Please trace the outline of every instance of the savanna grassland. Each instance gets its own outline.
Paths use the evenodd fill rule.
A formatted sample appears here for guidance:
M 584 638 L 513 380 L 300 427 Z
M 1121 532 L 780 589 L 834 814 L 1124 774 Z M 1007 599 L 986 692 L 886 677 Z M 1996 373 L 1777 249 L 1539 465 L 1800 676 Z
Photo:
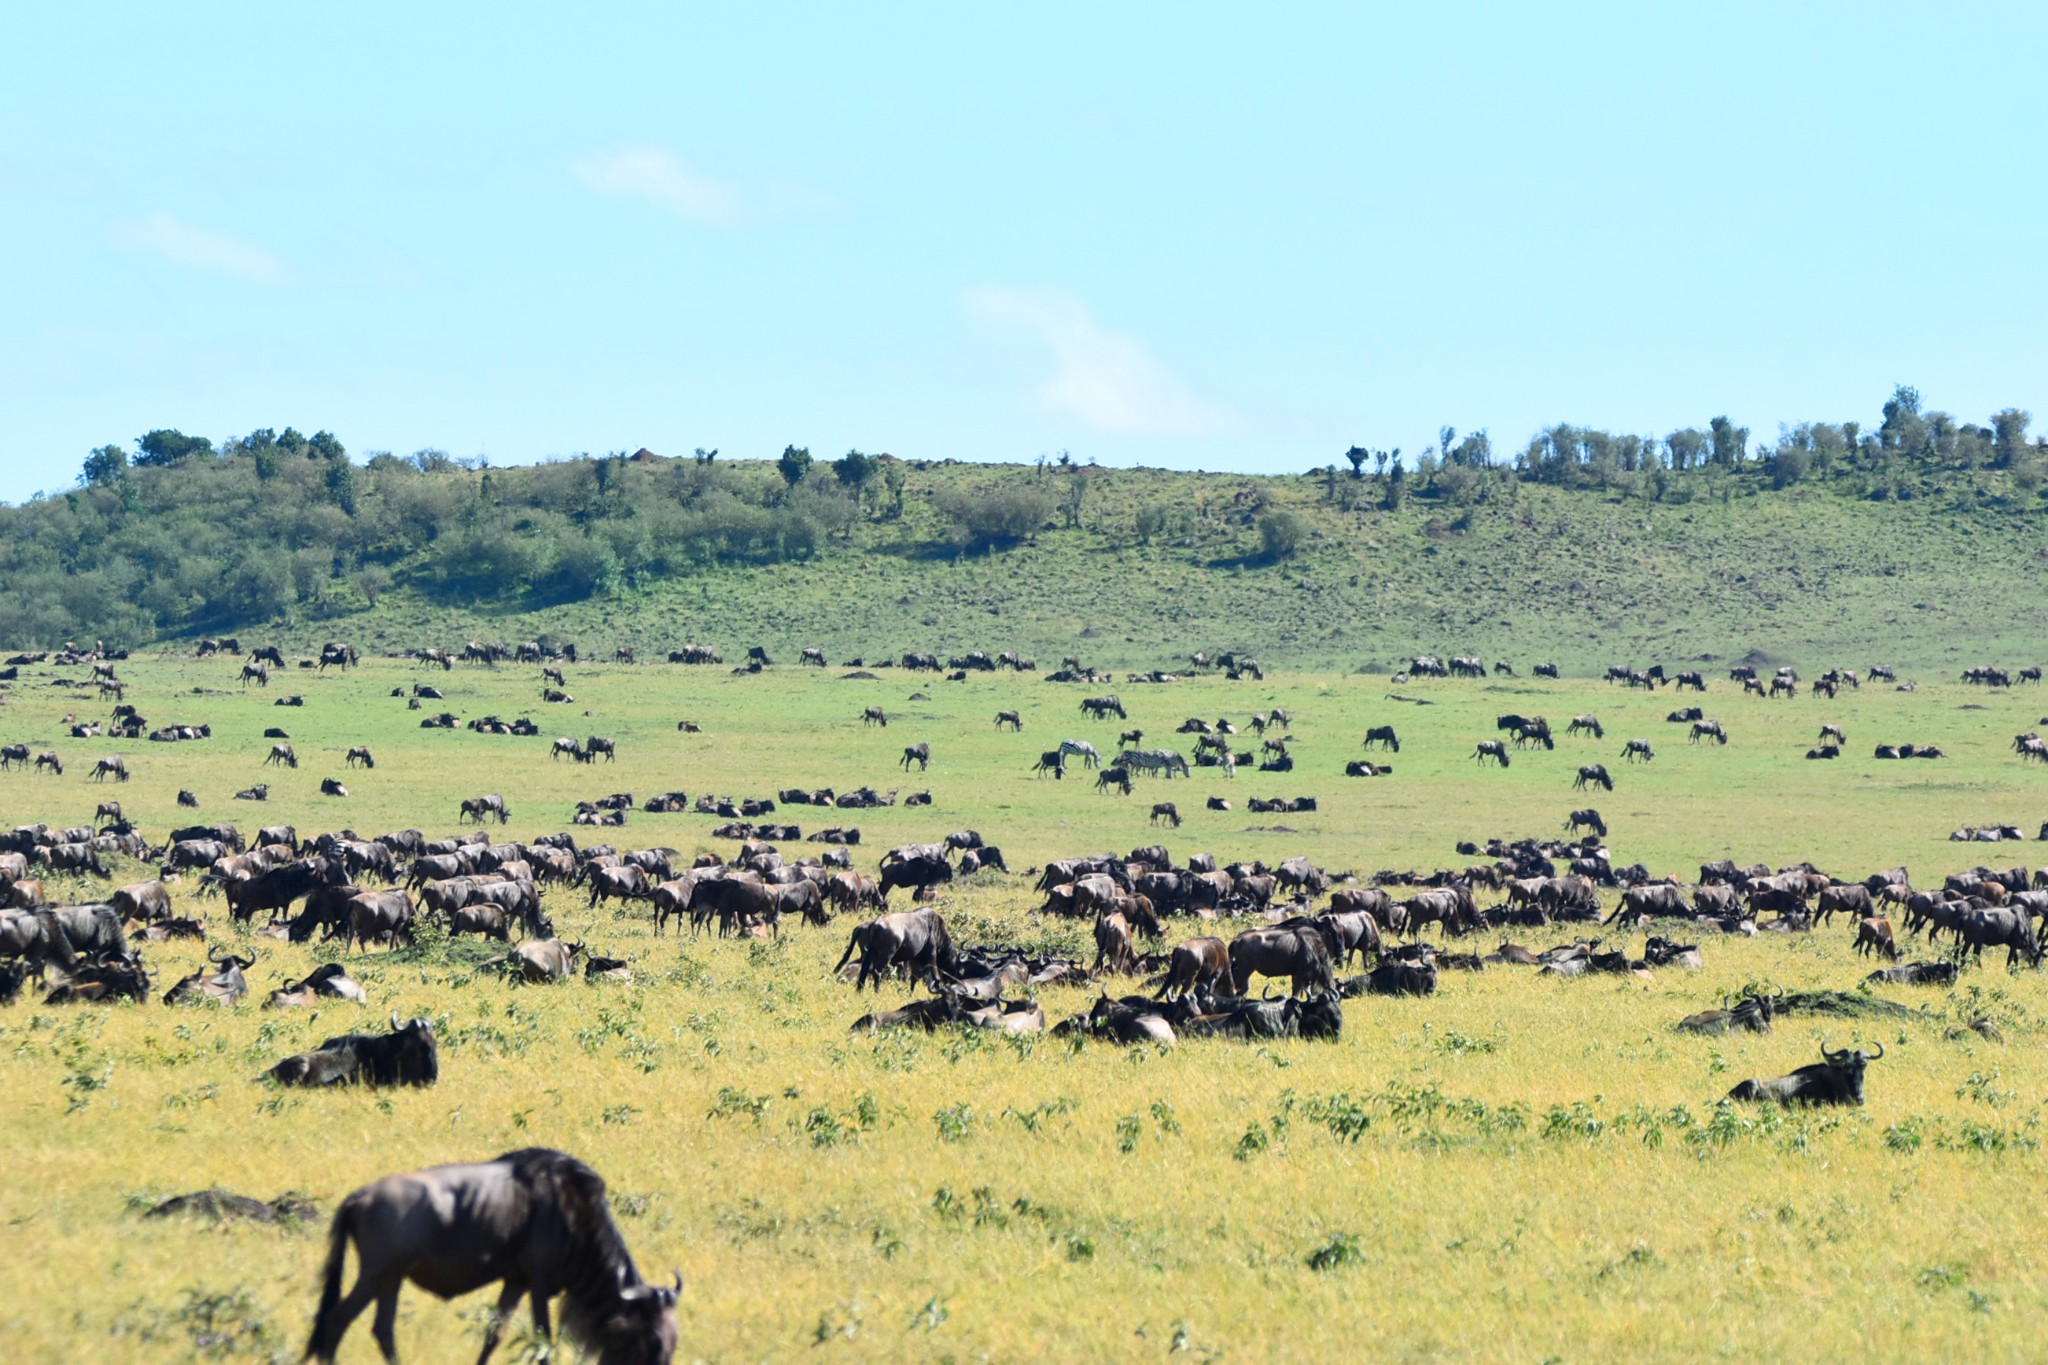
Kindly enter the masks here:
M 142 1219 L 157 1198 L 215 1184 L 263 1198 L 299 1189 L 323 1207 L 381 1173 L 542 1143 L 572 1150 L 602 1171 L 642 1269 L 685 1273 L 680 1359 L 1564 1359 L 1737 1357 L 2036 1358 L 2048 1273 L 2039 1227 L 2048 987 L 1991 954 L 1952 991 L 1881 987 L 1913 1017 L 1822 1022 L 1794 1015 L 1769 1034 L 1692 1038 L 1670 1025 L 1748 983 L 1854 990 L 1868 969 L 1840 922 L 1811 936 L 1699 937 L 1705 968 L 1636 979 L 1549 980 L 1514 967 L 1448 975 L 1434 998 L 1348 1001 L 1341 1043 L 1185 1041 L 1171 1050 L 977 1034 L 851 1034 L 869 1003 L 831 975 L 851 924 L 788 925 L 778 942 L 655 934 L 645 909 L 587 911 L 578 893 L 552 889 L 546 905 L 562 934 L 632 962 L 632 984 L 520 987 L 478 972 L 475 942 L 349 954 L 369 1008 L 41 1007 L 31 994 L 0 1014 L 11 1179 L 0 1183 L 0 1348 L 18 1360 L 296 1359 L 325 1246 L 316 1230 Z M 1586 681 L 1403 682 L 1358 672 L 1270 670 L 1265 682 L 1066 687 L 1028 675 L 842 677 L 847 670 L 568 666 L 572 704 L 542 705 L 537 668 L 431 670 L 395 659 L 238 690 L 232 663 L 178 654 L 124 661 L 119 672 L 151 724 L 211 723 L 212 740 L 172 745 L 63 738 L 62 715 L 105 708 L 49 681 L 84 671 L 27 668 L 0 705 L 0 740 L 61 752 L 66 775 L 0 774 L 0 820 L 82 824 L 110 796 L 154 839 L 190 820 L 452 833 L 459 797 L 503 792 L 518 838 L 566 828 L 574 802 L 616 791 L 768 795 L 792 785 L 932 791 L 931 809 L 778 810 L 775 821 L 860 825 L 862 871 L 892 844 L 974 827 L 1018 869 L 946 887 L 942 905 L 957 940 L 1082 948 L 1087 926 L 1039 917 L 1027 869 L 1052 857 L 1166 842 L 1176 859 L 1310 857 L 1336 872 L 1459 866 L 1457 840 L 1556 832 L 1574 805 L 1602 809 L 1616 860 L 1691 879 L 1702 860 L 1812 861 L 1846 877 L 1905 863 L 1919 885 L 1983 860 L 2009 866 L 2036 850 L 1947 843 L 1956 825 L 2048 820 L 2048 775 L 2009 748 L 2048 708 L 2040 691 L 1985 692 L 1928 672 L 1916 693 L 1869 686 L 1833 700 L 1748 700 L 1717 674 L 1700 704 L 1731 731 L 1727 747 L 1692 746 L 1663 715 L 1680 701 Z M 1289 708 L 1296 770 L 1145 782 L 1127 799 L 1029 774 L 1033 758 L 1069 735 L 1110 751 L 1123 724 L 1083 720 L 1080 696 L 1117 690 L 1148 743 L 1186 749 L 1178 722 Z M 437 1021 L 443 1079 L 423 1092 L 286 1093 L 256 1079 L 275 1060 L 398 1013 Z M 1863 1109 L 1832 1113 L 1718 1106 L 1731 1084 L 1815 1061 L 1821 1039 L 1885 1044 Z M 413 1289 L 400 1315 L 400 1350 L 416 1361 L 474 1352 L 487 1295 L 444 1306 Z M 635 814 L 581 841 L 731 854 L 710 816 Z M 256 991 L 338 952 L 239 937 L 188 879 L 176 907 L 207 918 L 213 945 L 257 946 Z M 540 739 L 425 730 L 391 691 L 421 681 L 446 689 L 427 709 L 538 719 Z M 1546 714 L 1561 735 L 1555 752 L 1517 750 L 1505 772 L 1470 761 L 1501 711 Z M 1391 776 L 1344 779 L 1368 724 L 1399 727 Z M 611 736 L 616 764 L 550 762 L 551 736 Z M 149 947 L 159 989 L 203 962 L 197 944 Z M 1247 816 L 1250 795 L 1318 797 L 1316 813 Z M 264 770 L 267 725 L 288 729 L 302 767 Z M 101 789 L 83 774 L 100 754 L 123 753 L 135 779 Z M 1942 761 L 1875 762 L 1876 743 L 1939 743 Z M 1823 721 L 1849 732 L 1842 760 L 1803 761 Z M 1572 771 L 1599 760 L 1616 774 L 1614 793 L 1572 792 Z M 1053 1019 L 1086 1008 L 1091 990 L 1045 990 Z M 1152 800 L 1175 799 L 1187 825 L 1163 831 L 1146 819 Z M 1563 739 L 1565 721 L 1594 711 L 1605 740 Z M 928 774 L 896 767 L 905 743 L 931 744 Z M 1648 767 L 1618 760 L 1632 736 L 1656 744 Z M 374 771 L 344 770 L 346 747 L 374 749 Z M 99 898 L 103 883 L 62 882 L 59 899 Z M 2006 1042 L 1950 1030 L 1988 1016 Z M 234 802 L 231 792 L 266 779 L 267 803 Z M 1022 735 L 992 728 L 1004 708 L 1023 712 Z M 343 1359 L 375 1358 L 361 1325 Z M 323 776 L 347 782 L 345 801 L 317 795 Z M 1570 933 L 1515 931 L 1538 948 Z

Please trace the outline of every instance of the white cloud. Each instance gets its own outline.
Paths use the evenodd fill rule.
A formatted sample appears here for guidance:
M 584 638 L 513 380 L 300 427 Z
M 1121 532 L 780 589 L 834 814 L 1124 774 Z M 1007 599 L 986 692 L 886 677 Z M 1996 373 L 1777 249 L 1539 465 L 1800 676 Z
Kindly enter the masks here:
M 281 282 L 288 272 L 280 257 L 260 246 L 193 226 L 162 210 L 123 224 L 116 229 L 115 238 L 119 245 L 182 265 L 255 283 L 274 284 Z
M 1048 412 L 1075 418 L 1106 433 L 1195 437 L 1223 435 L 1242 427 L 1235 413 L 1200 396 L 1133 337 L 1101 328 L 1080 300 L 1056 291 L 983 286 L 967 292 L 968 311 L 985 325 L 1028 332 L 1052 352 L 1053 372 L 1035 391 L 1036 402 Z
M 740 187 L 701 174 L 672 152 L 658 146 L 625 147 L 577 160 L 572 170 L 585 187 L 597 193 L 639 198 L 682 219 L 707 226 L 728 226 L 739 220 L 748 203 Z

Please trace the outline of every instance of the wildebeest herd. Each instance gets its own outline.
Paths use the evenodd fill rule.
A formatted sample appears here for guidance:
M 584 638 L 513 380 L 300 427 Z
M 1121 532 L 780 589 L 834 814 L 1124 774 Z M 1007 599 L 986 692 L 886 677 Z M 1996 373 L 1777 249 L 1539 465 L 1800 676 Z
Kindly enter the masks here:
M 1458 973 L 1521 969 L 1562 979 L 1700 970 L 1715 936 L 1848 932 L 1857 951 L 1875 956 L 1869 984 L 1947 986 L 1989 946 L 2017 969 L 2040 965 L 2048 869 L 1976 867 L 1915 888 L 1903 866 L 1873 873 L 1711 862 L 1685 881 L 1614 860 L 1599 809 L 1571 810 L 1559 839 L 1495 839 L 1459 845 L 1464 864 L 1430 870 L 1329 871 L 1305 858 L 1172 857 L 1163 845 L 1048 859 L 1008 883 L 1005 854 L 972 828 L 892 848 L 857 867 L 858 830 L 830 829 L 821 849 L 797 857 L 798 827 L 749 825 L 728 851 L 615 846 L 582 827 L 505 840 L 514 806 L 495 791 L 461 799 L 443 838 L 406 828 L 365 839 L 344 828 L 305 836 L 286 824 L 245 837 L 231 821 L 182 826 L 153 841 L 104 801 L 92 826 L 20 825 L 0 836 L 0 988 L 12 999 L 34 982 L 49 1005 L 124 1002 L 238 1008 L 268 944 L 321 944 L 339 958 L 254 991 L 264 1009 L 371 1001 L 342 958 L 403 950 L 423 933 L 502 944 L 479 968 L 531 985 L 629 977 L 635 964 L 556 933 L 556 914 L 644 916 L 651 931 L 777 939 L 788 921 L 817 928 L 851 917 L 836 971 L 859 992 L 907 982 L 910 999 L 852 1021 L 856 1030 L 970 1028 L 1158 1046 L 1208 1039 L 1343 1039 L 1347 1001 L 1417 999 L 1457 989 Z M 566 1294 L 565 1324 L 609 1359 L 666 1359 L 674 1347 L 673 1292 L 641 1282 L 604 1208 L 602 1180 L 574 1158 L 539 1150 L 382 1181 L 350 1197 L 339 1211 L 310 1353 L 327 1359 L 355 1316 L 374 1303 L 378 1344 L 391 1354 L 389 1308 L 405 1278 L 442 1295 L 502 1282 L 505 1307 L 528 1295 L 543 1331 L 551 1298 Z M 1110 758 L 1079 737 L 1038 752 L 1037 770 L 1063 778 L 1069 759 L 1096 772 L 1096 790 L 1131 793 L 1136 783 L 1294 771 L 1302 746 L 1286 708 L 1158 724 L 1191 739 L 1192 755 L 1145 742 L 1122 698 L 1089 696 L 1083 716 L 1120 725 Z M 434 1086 L 442 1074 L 434 1021 L 391 1014 L 387 1027 L 341 1032 L 262 1071 L 278 1087 Z M 967 884 L 1030 887 L 1048 924 L 1073 929 L 1079 951 L 953 939 L 942 897 Z M 1867 1066 L 1885 1051 L 1851 1044 L 1779 1078 L 1741 1081 L 1729 1101 L 1861 1105 Z M 1605 736 L 1597 716 L 1578 715 L 1556 736 L 1547 718 L 1504 713 L 1471 757 L 1497 767 Z M 1671 1024 L 1679 1032 L 1771 1031 L 1773 1020 L 1827 1006 L 1761 987 Z M 753 821 L 782 805 L 887 806 L 895 794 L 784 787 L 771 797 L 713 799 L 707 813 Z M 149 945 L 187 936 L 206 942 L 207 966 L 157 990 Z M 1689 706 L 1671 714 L 1693 744 L 1740 749 L 1739 731 Z M 673 790 L 640 807 L 624 792 L 589 803 L 583 814 L 708 810 Z M 558 738 L 550 753 L 587 763 L 617 759 L 613 740 Z M 450 1188 L 504 1217 L 419 1218 Z M 902 769 L 947 763 L 944 738 L 888 747 Z M 1251 797 L 1253 812 L 1315 813 L 1315 796 Z M 1080 986 L 1094 996 L 1055 1023 L 1041 994 Z M 496 667 L 511 655 L 476 645 L 430 662 Z M 1368 752 L 1402 753 L 1395 724 L 1373 724 L 1362 739 Z M 1504 677 L 1503 665 L 1456 658 L 1442 676 Z M 286 737 L 263 760 L 287 778 L 303 760 Z M 156 876 L 113 887 L 114 859 L 149 865 Z M 1646 765 L 1657 757 L 1648 738 L 1603 753 Z M 92 884 L 105 878 L 107 895 L 66 902 L 51 888 Z M 226 926 L 179 915 L 218 895 Z M 1586 763 L 1573 786 L 1615 787 L 1602 763 Z M 344 1248 L 362 1260 L 355 1289 L 339 1293 Z M 1667 685 L 1655 668 L 1611 679 L 1630 688 Z M 328 645 L 318 666 L 356 667 L 354 649 Z M 129 781 L 127 761 L 108 754 L 92 776 Z M 1179 830 L 1181 803 L 1158 801 L 1149 818 Z M 1380 777 L 1394 768 L 1346 756 L 1345 772 Z M 1026 729 L 1020 707 L 996 714 L 1000 734 Z M 261 688 L 281 657 L 249 660 Z M 382 772 L 371 756 L 356 744 L 347 765 Z M 1830 688 L 1860 687 L 1858 675 L 1830 670 Z M 28 761 L 32 745 L 15 744 L 0 767 Z M 1415 659 L 1410 676 L 1439 677 L 1434 660 Z M 1884 746 L 1917 757 L 1941 753 L 1925 744 Z M 1700 674 L 1679 672 L 1676 687 L 1707 690 Z M 848 724 L 887 726 L 880 706 Z M 1821 739 L 1839 748 L 1847 736 L 1830 722 Z

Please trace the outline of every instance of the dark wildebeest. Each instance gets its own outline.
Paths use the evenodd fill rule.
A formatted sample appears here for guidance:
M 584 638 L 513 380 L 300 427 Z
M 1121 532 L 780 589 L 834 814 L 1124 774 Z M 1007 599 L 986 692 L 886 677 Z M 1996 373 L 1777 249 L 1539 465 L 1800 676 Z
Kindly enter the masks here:
M 1168 822 L 1175 828 L 1179 828 L 1182 821 L 1175 804 L 1170 802 L 1162 802 L 1153 804 L 1150 818 L 1153 823 L 1164 821 Z
M 930 887 L 953 879 L 953 870 L 942 857 L 916 856 L 892 863 L 882 869 L 878 889 L 880 900 L 886 904 L 889 891 L 899 886 L 912 889 L 914 899 L 925 895 Z
M 1369 749 L 1379 746 L 1384 746 L 1397 754 L 1401 748 L 1394 726 L 1377 726 L 1368 728 L 1362 747 Z
M 921 771 L 927 770 L 930 756 L 928 743 L 921 742 L 904 747 L 900 764 L 906 772 L 913 761 L 917 762 Z
M 2043 952 L 2026 909 L 2015 907 L 1998 907 L 1986 909 L 1966 909 L 1957 917 L 1954 929 L 1959 943 L 1980 957 L 1984 946 L 2007 946 L 2009 967 L 2016 965 L 2024 955 L 2028 966 L 2041 966 Z
M 1867 977 L 1867 981 L 1884 983 L 1941 986 L 1954 986 L 1959 969 L 1954 961 L 1910 963 L 1876 970 Z
M 1582 714 L 1574 717 L 1567 728 L 1568 735 L 1575 736 L 1582 733 L 1590 734 L 1595 740 L 1604 738 L 1604 730 L 1596 715 Z
M 1014 710 L 1006 710 L 997 712 L 995 720 L 995 727 L 999 730 L 1007 725 L 1014 731 L 1021 731 L 1022 725 L 1020 712 Z
M 348 749 L 345 756 L 345 765 L 351 767 L 359 766 L 369 769 L 374 769 L 375 761 L 371 750 L 366 746 L 353 746 Z
M 1802 1067 L 1787 1076 L 1770 1079 L 1749 1079 L 1738 1084 L 1727 1095 L 1730 1100 L 1776 1102 L 1782 1104 L 1822 1105 L 1827 1104 L 1862 1105 L 1864 1101 L 1864 1078 L 1866 1063 L 1883 1057 L 1884 1049 L 1880 1042 L 1875 1053 L 1846 1049 L 1835 1051 L 1828 1049 L 1823 1039 L 1821 1047 L 1823 1062 Z
M 1589 829 L 1596 837 L 1604 839 L 1608 831 L 1600 812 L 1593 808 L 1585 808 L 1571 811 L 1564 825 L 1566 832 L 1575 833 L 1581 829 Z
M 1648 740 L 1639 738 L 1627 740 L 1621 755 L 1626 760 L 1632 762 L 1636 761 L 1649 762 L 1654 759 L 1654 752 Z
M 878 706 L 870 706 L 865 708 L 862 718 L 863 725 L 878 725 L 886 728 L 888 721 L 882 708 Z
M 1726 1033 L 1739 1029 L 1755 1032 L 1769 1032 L 1783 990 L 1767 994 L 1747 987 L 1740 999 L 1730 1003 L 1724 995 L 1724 1008 L 1704 1011 L 1688 1016 L 1676 1025 L 1679 1030 L 1694 1033 Z
M 376 1086 L 430 1086 L 438 1081 L 438 1047 L 431 1021 L 419 1017 L 401 1024 L 395 1011 L 391 1015 L 391 1033 L 382 1036 L 350 1034 L 326 1040 L 315 1051 L 286 1058 L 267 1072 L 279 1085 L 315 1088 L 354 1083 Z
M 396 948 L 401 940 L 411 941 L 412 906 L 404 891 L 394 889 L 361 892 L 348 900 L 346 929 L 344 935 L 344 952 L 354 943 L 366 948 L 373 939 L 386 938 L 389 947 Z
M 108 776 L 113 776 L 121 783 L 129 780 L 130 775 L 123 758 L 119 756 L 104 756 L 96 762 L 90 774 L 91 780 L 102 781 Z
M 208 961 L 219 970 L 209 973 L 204 970 L 190 974 L 173 985 L 162 998 L 165 1005 L 174 1005 L 189 1000 L 208 1000 L 226 1006 L 238 1005 L 246 996 L 248 986 L 243 972 L 255 964 L 255 957 L 208 954 Z
M 1613 780 L 1603 764 L 1580 765 L 1574 784 L 1574 789 L 1583 789 L 1590 784 L 1597 785 L 1611 792 L 1614 788 Z
M 264 761 L 264 766 L 281 765 L 296 769 L 299 764 L 292 746 L 287 743 L 277 743 L 272 745 L 268 755 Z
M 1060 750 L 1042 752 L 1032 770 L 1035 776 L 1050 771 L 1056 779 L 1063 779 L 1065 752 Z
M 921 978 L 932 982 L 936 991 L 936 971 L 954 972 L 958 963 L 944 919 L 933 909 L 885 914 L 853 930 L 846 950 L 833 971 L 841 971 L 857 950 L 861 956 L 856 991 L 872 979 L 878 991 L 882 980 L 894 966 L 902 966 L 914 982 Z
M 673 1288 L 645 1285 L 611 1216 L 602 1178 L 581 1162 L 559 1151 L 535 1148 L 508 1153 L 490 1162 L 442 1166 L 381 1179 L 350 1194 L 337 1210 L 330 1233 L 319 1306 L 306 1357 L 330 1363 L 353 1320 L 374 1301 L 377 1306 L 372 1331 L 387 1361 L 396 1361 L 395 1326 L 399 1293 L 407 1280 L 446 1300 L 500 1282 L 502 1287 L 477 1365 L 488 1362 L 506 1320 L 522 1296 L 529 1296 L 536 1334 L 550 1338 L 549 1299 L 564 1294 L 564 1333 L 597 1353 L 599 1365 L 669 1365 L 678 1336 L 673 1311 L 682 1280 L 678 1273 Z M 359 1258 L 359 1278 L 345 1298 L 340 1294 L 345 1257 L 352 1242 Z
M 613 739 L 600 736 L 589 736 L 584 743 L 584 751 L 587 762 L 595 762 L 598 755 L 602 755 L 607 763 L 616 761 L 616 745 Z
M 1311 927 L 1277 928 L 1248 930 L 1231 941 L 1228 951 L 1233 992 L 1243 994 L 1253 975 L 1290 976 L 1292 994 L 1300 995 L 1310 990 L 1334 991 L 1336 987 L 1327 946 L 1322 936 Z

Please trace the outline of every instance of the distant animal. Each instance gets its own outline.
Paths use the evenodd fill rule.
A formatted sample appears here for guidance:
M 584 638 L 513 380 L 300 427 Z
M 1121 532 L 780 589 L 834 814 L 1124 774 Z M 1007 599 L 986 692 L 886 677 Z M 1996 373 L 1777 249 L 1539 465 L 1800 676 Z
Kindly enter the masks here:
M 291 745 L 287 743 L 278 743 L 272 745 L 268 755 L 264 761 L 264 766 L 281 765 L 296 769 L 298 765 L 298 761 Z
M 878 706 L 870 706 L 865 708 L 862 718 L 864 725 L 878 725 L 886 728 L 888 721 L 882 708 Z
M 118 782 L 125 782 L 129 780 L 130 774 L 123 758 L 119 756 L 107 756 L 98 760 L 89 775 L 93 781 L 102 781 L 109 776 L 114 776 Z
M 1182 822 L 1174 802 L 1160 802 L 1153 805 L 1150 818 L 1153 823 L 1168 822 L 1175 828 L 1179 828 Z
M 913 761 L 917 762 L 922 772 L 928 769 L 930 754 L 928 743 L 920 742 L 904 747 L 900 764 L 906 772 Z
M 1604 730 L 1598 718 L 1590 713 L 1574 717 L 1567 728 L 1568 737 L 1583 734 L 1590 734 L 1595 740 L 1604 738 Z
M 1499 740 L 1486 740 L 1477 743 L 1473 756 L 1474 761 L 1483 766 L 1487 760 L 1491 759 L 1504 769 L 1510 766 L 1510 758 L 1506 745 Z
M 1654 759 L 1654 752 L 1649 742 L 1644 739 L 1631 739 L 1626 742 L 1621 757 L 1632 762 L 1636 761 L 1649 762 Z
M 1573 785 L 1575 789 L 1583 789 L 1589 785 L 1597 785 L 1611 792 L 1614 788 L 1613 780 L 1603 764 L 1580 765 Z
M 995 720 L 995 727 L 999 730 L 1007 726 L 1015 732 L 1020 732 L 1022 727 L 1021 716 L 1017 710 L 1005 710 L 997 712 Z
M 1377 747 L 1384 747 L 1396 753 L 1400 752 L 1400 742 L 1393 726 L 1376 726 L 1368 728 L 1362 747 L 1369 749 Z
M 1605 839 L 1608 831 L 1599 811 L 1593 808 L 1585 808 L 1572 811 L 1565 822 L 1565 830 L 1569 833 L 1574 833 L 1580 829 L 1588 829 L 1597 837 Z

